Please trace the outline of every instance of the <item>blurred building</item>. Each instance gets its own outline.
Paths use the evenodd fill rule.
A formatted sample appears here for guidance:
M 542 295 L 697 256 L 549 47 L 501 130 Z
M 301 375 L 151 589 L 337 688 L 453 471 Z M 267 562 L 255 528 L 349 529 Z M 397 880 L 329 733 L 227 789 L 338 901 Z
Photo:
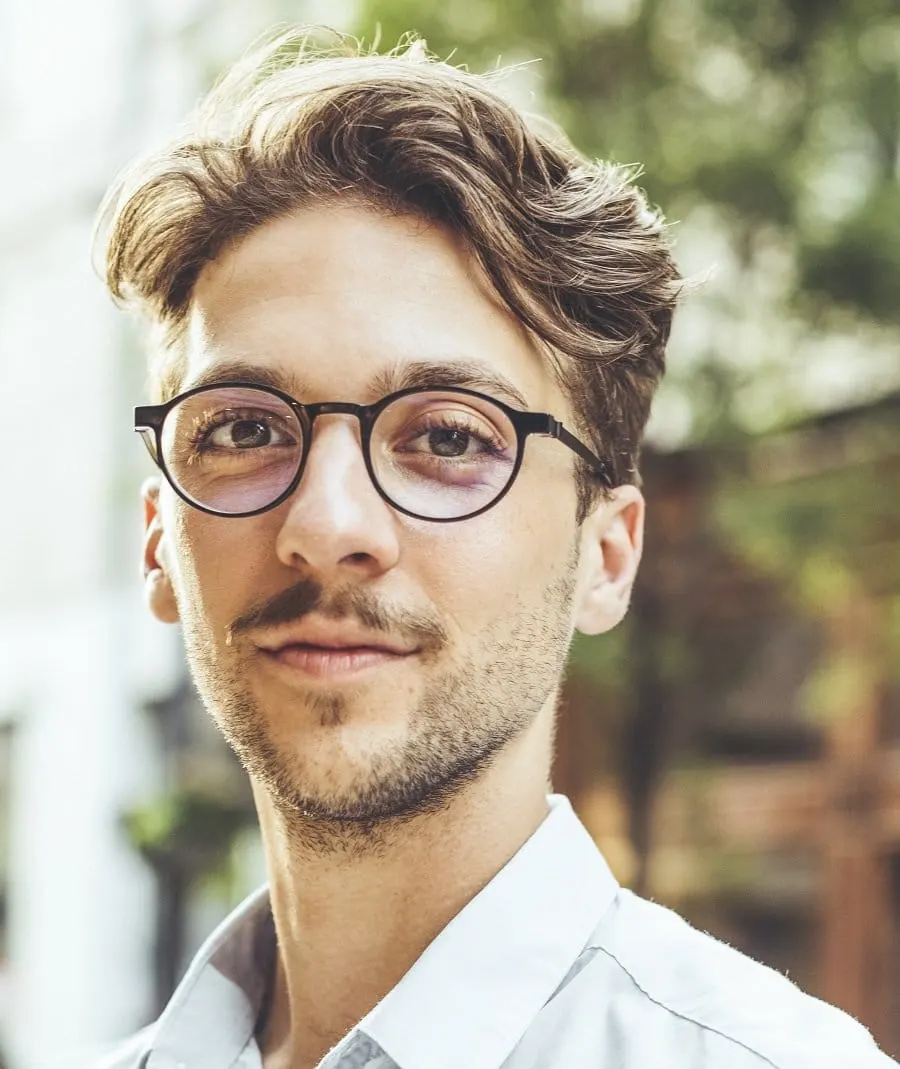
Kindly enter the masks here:
M 719 451 L 694 450 L 645 457 L 649 536 L 642 572 L 618 653 L 628 667 L 625 679 L 610 671 L 573 677 L 560 757 L 560 777 L 622 878 L 681 910 L 699 925 L 794 978 L 803 987 L 859 1017 L 894 1056 L 900 1053 L 900 481 L 900 394 L 811 419 L 791 429 Z

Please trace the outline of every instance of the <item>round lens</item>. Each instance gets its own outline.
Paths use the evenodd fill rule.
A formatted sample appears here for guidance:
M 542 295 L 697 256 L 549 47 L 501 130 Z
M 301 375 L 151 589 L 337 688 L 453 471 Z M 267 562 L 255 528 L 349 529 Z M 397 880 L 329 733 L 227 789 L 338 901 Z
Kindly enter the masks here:
M 162 429 L 162 456 L 170 476 L 187 498 L 199 505 L 223 514 L 242 514 L 265 508 L 285 492 L 296 475 L 302 454 L 302 428 L 293 409 L 286 402 L 262 388 L 242 387 L 214 387 L 189 395 L 168 413 Z
M 385 494 L 400 508 L 427 519 L 460 519 L 486 508 L 505 490 L 514 474 L 517 455 L 516 430 L 503 410 L 486 400 L 452 392 L 431 391 L 413 393 L 396 399 L 380 413 L 372 432 L 371 455 L 374 472 Z

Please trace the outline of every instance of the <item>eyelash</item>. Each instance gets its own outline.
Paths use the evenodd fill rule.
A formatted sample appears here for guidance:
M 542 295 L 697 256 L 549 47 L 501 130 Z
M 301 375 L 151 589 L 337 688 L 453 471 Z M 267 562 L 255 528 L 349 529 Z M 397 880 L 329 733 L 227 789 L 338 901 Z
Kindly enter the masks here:
M 189 442 L 192 448 L 202 451 L 206 439 L 219 428 L 234 422 L 247 421 L 256 421 L 271 427 L 275 425 L 275 417 L 265 415 L 267 414 L 243 412 L 239 410 L 229 410 L 213 417 L 196 422 L 190 433 Z
M 423 417 L 423 425 L 414 428 L 409 435 L 410 439 L 414 439 L 433 429 L 458 431 L 469 435 L 485 447 L 485 449 L 493 455 L 502 455 L 505 450 L 504 443 L 496 437 L 489 437 L 472 428 L 471 424 L 464 419 L 456 418 L 451 413 L 448 417 L 436 420 L 433 416 L 427 415 Z

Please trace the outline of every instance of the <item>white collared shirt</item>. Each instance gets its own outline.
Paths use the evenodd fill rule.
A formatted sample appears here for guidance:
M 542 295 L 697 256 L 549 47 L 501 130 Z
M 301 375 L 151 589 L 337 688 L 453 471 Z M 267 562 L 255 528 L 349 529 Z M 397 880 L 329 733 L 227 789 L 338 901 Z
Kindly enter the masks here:
M 549 815 L 514 857 L 436 938 L 392 991 L 323 1059 L 318 1069 L 888 1069 L 898 1065 L 877 1049 L 869 1033 L 848 1015 L 805 994 L 784 977 L 693 928 L 674 913 L 620 888 L 592 840 L 563 796 L 551 796 Z M 101 1069 L 261 1069 L 261 1055 L 253 1033 L 276 944 L 266 888 L 244 902 L 204 944 L 160 1019 L 104 1062 Z

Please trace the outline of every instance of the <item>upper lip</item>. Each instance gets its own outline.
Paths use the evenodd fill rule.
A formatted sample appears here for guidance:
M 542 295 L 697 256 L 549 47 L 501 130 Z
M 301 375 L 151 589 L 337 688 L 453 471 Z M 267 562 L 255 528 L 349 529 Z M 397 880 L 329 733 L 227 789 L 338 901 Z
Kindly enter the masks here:
M 409 644 L 349 623 L 331 624 L 308 620 L 300 624 L 274 631 L 257 641 L 258 647 L 269 652 L 275 652 L 294 645 L 314 646 L 324 649 L 344 649 L 363 648 L 378 649 L 397 654 L 410 654 L 417 648 Z

